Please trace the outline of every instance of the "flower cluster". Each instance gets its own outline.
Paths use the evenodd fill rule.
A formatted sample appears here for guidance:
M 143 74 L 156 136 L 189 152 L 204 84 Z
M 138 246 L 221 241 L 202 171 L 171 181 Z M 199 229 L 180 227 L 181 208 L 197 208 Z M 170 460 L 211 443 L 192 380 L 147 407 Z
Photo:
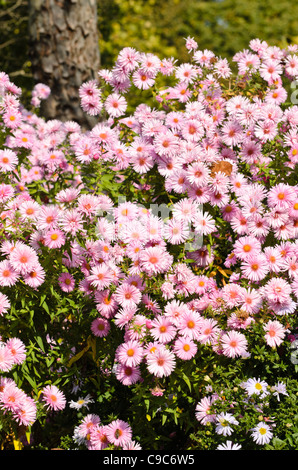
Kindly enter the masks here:
M 15 381 L 9 378 L 1 377 L 0 380 L 0 406 L 1 410 L 4 414 L 10 414 L 12 419 L 20 425 L 27 426 L 31 426 L 36 420 L 37 410 L 37 406 L 35 401 L 27 394 L 16 385 Z
M 0 151 L 0 313 L 9 334 L 9 325 L 26 291 L 35 306 L 30 313 L 44 309 L 49 316 L 43 317 L 43 323 L 58 324 L 54 341 L 68 350 L 58 360 L 57 373 L 81 358 L 91 345 L 100 345 L 106 351 L 110 340 L 112 364 L 108 372 L 124 387 L 146 383 L 153 396 L 165 386 L 167 378 L 207 354 L 213 354 L 213 360 L 241 361 L 251 358 L 253 328 L 259 328 L 262 343 L 268 352 L 295 338 L 298 293 L 298 188 L 296 175 L 298 159 L 298 107 L 287 103 L 288 87 L 298 76 L 297 45 L 282 49 L 256 39 L 250 42 L 250 48 L 235 55 L 236 75 L 225 59 L 215 56 L 210 50 L 199 51 L 196 41 L 188 38 L 186 43 L 191 62 L 177 65 L 175 59 L 163 59 L 128 48 L 122 49 L 112 70 L 99 70 L 98 79 L 82 84 L 79 93 L 83 110 L 102 119 L 90 130 L 84 132 L 76 122 L 46 121 L 23 107 L 20 101 L 20 91 L 3 71 L 0 75 L 1 102 L 0 108 L 3 145 Z M 104 426 L 96 413 L 88 416 L 75 431 L 74 441 L 98 450 L 110 444 L 124 448 L 133 448 L 131 426 L 120 418 Z M 43 398 L 48 408 L 61 411 L 66 408 L 67 396 L 44 377 Z M 229 435 L 230 426 L 237 426 L 237 419 L 231 414 L 216 415 L 217 434 Z M 152 91 L 152 104 L 140 103 L 132 112 L 129 106 L 130 91 Z M 41 99 L 47 99 L 51 90 L 39 83 L 34 89 L 32 104 L 37 108 Z M 88 326 L 78 342 L 69 332 L 76 327 L 81 310 Z M 12 364 L 6 346 L 1 347 L 0 370 L 8 373 Z M 53 309 L 65 313 L 64 299 L 68 299 L 72 311 L 61 323 Z M 50 310 L 45 300 L 48 296 L 62 304 Z M 264 427 L 254 429 L 255 436 L 265 435 Z M 97 350 L 94 346 L 93 357 L 98 369 Z M 265 443 L 267 439 L 255 437 L 256 444 Z
M 266 381 L 259 378 L 252 377 L 245 381 L 240 383 L 238 387 L 234 387 L 235 392 L 240 389 L 241 396 L 234 400 L 229 401 L 229 409 L 222 411 L 216 409 L 225 403 L 224 391 L 210 394 L 204 397 L 197 403 L 195 412 L 196 418 L 203 426 L 214 427 L 214 431 L 218 436 L 229 437 L 236 433 L 241 426 L 240 421 L 244 419 L 244 415 L 247 411 L 249 406 L 253 406 L 256 413 L 255 419 L 256 424 L 248 429 L 240 430 L 245 432 L 245 439 L 249 438 L 258 445 L 264 445 L 270 443 L 273 436 L 273 432 L 276 425 L 274 416 L 267 416 L 268 404 L 271 399 L 276 399 L 279 403 L 280 399 L 280 395 L 288 396 L 285 384 L 280 382 L 271 387 Z M 240 450 L 242 445 L 229 440 L 225 443 L 219 444 L 217 450 Z
M 0 377 L 0 409 L 4 414 L 10 414 L 13 420 L 22 425 L 26 426 L 31 425 L 35 422 L 37 409 L 36 404 L 33 399 L 24 392 L 18 387 L 13 379 L 5 377 Z M 0 342 L 0 369 L 1 373 L 9 372 L 12 368 L 23 363 L 26 358 L 26 349 L 22 341 L 18 338 L 10 338 L 9 340 Z
M 127 450 L 141 450 L 139 443 L 132 439 L 132 430 L 130 425 L 126 422 L 120 419 L 113 420 L 109 424 L 103 425 L 99 416 L 95 414 L 88 414 L 76 428 L 75 426 L 73 438 L 77 444 L 86 446 L 88 450 L 102 450 L 106 449 Z

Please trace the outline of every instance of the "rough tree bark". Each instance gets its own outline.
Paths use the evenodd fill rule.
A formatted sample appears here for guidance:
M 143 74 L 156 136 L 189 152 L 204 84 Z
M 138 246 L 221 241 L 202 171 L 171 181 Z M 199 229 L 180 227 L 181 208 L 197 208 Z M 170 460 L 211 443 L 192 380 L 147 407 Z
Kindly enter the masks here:
M 29 15 L 30 59 L 32 63 L 33 76 L 36 83 L 41 82 L 51 87 L 51 96 L 46 100 L 42 101 L 41 108 L 41 114 L 47 119 L 58 119 L 62 121 L 73 120 L 77 122 L 84 128 L 91 128 L 96 121 L 81 110 L 78 89 L 83 82 L 96 78 L 100 63 L 100 56 L 98 42 L 97 17 L 97 5 L 96 0 L 29 0 Z

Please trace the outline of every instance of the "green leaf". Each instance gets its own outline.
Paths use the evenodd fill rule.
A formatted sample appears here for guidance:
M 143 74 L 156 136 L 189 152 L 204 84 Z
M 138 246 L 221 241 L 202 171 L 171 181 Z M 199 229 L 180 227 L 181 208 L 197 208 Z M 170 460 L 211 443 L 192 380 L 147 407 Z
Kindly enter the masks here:
M 186 374 L 183 372 L 182 375 L 182 377 L 186 384 L 187 384 L 190 391 L 191 393 L 191 389 L 192 389 L 190 381 Z
M 25 379 L 28 381 L 34 390 L 36 393 L 37 391 L 37 387 L 36 383 L 29 374 L 24 374 Z
M 39 336 L 37 336 L 36 339 L 36 341 L 39 346 L 44 353 L 45 353 L 44 345 L 41 337 Z

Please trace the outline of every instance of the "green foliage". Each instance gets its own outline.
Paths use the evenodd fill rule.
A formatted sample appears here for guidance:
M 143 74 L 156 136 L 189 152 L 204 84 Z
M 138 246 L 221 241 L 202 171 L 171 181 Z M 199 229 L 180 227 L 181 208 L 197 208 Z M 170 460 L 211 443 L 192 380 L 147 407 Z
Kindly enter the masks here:
M 206 49 L 211 50 L 217 55 L 231 59 L 238 50 L 246 48 L 250 40 L 256 38 L 267 41 L 271 45 L 277 45 L 281 47 L 296 41 L 298 22 L 298 5 L 289 1 L 279 1 L 253 0 L 249 2 L 242 0 L 207 0 L 203 1 L 185 0 L 98 0 L 98 15 L 100 38 L 100 47 L 103 67 L 112 65 L 119 52 L 124 46 L 133 47 L 144 52 L 152 52 L 157 54 L 160 58 L 172 56 L 183 62 L 189 60 L 185 46 L 185 38 L 189 36 L 195 38 L 201 50 Z
M 0 28 L 1 32 L 0 53 L 0 70 L 8 74 L 17 86 L 21 87 L 24 91 L 23 101 L 26 101 L 29 92 L 32 88 L 33 83 L 31 69 L 31 63 L 29 59 L 29 47 L 28 24 L 28 0 L 0 0 Z
M 200 49 L 210 49 L 217 55 L 231 59 L 238 50 L 247 48 L 249 41 L 257 37 L 266 41 L 271 45 L 282 47 L 297 40 L 298 19 L 298 5 L 288 0 L 280 1 L 253 0 L 249 2 L 242 0 L 206 0 L 197 2 L 193 0 L 98 0 L 99 45 L 101 57 L 101 66 L 104 68 L 112 66 L 118 54 L 123 47 L 134 47 L 140 51 L 156 53 L 160 58 L 174 57 L 183 62 L 188 60 L 188 54 L 185 45 L 185 38 L 189 36 L 195 38 Z M 28 12 L 28 0 L 0 0 L 0 26 L 1 30 L 0 59 L 0 69 L 8 73 L 17 85 L 28 91 L 32 89 L 32 81 L 31 64 L 29 58 Z

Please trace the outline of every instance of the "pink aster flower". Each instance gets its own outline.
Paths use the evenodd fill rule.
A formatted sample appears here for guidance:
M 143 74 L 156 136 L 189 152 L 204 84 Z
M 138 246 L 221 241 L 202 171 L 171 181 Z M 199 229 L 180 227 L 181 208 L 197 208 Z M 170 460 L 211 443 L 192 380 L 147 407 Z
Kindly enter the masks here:
M 133 70 L 138 66 L 138 62 L 140 58 L 140 53 L 133 48 L 131 47 L 124 47 L 119 53 L 117 58 L 117 62 L 120 66 L 124 67 L 127 72 L 131 72 Z
M 265 60 L 261 65 L 259 69 L 260 74 L 262 78 L 268 82 L 271 80 L 273 81 L 279 78 L 282 73 L 282 68 L 280 63 L 276 60 Z
M 164 248 L 159 246 L 146 248 L 140 252 L 140 257 L 141 269 L 145 271 L 149 275 L 154 275 L 168 271 L 173 262 L 173 258 Z
M 14 107 L 9 107 L 11 108 L 7 108 L 3 115 L 3 121 L 6 127 L 7 127 L 11 129 L 17 129 L 20 125 L 22 121 L 22 115 L 20 111 L 16 108 Z
M 279 321 L 271 321 L 271 320 L 266 323 L 263 327 L 266 333 L 264 337 L 265 337 L 266 342 L 269 346 L 274 347 L 279 346 L 282 342 L 285 336 L 286 330 L 283 326 Z
M 138 88 L 144 90 L 146 90 L 153 86 L 155 82 L 155 78 L 151 71 L 149 72 L 143 69 L 137 69 L 137 70 L 133 72 L 132 79 L 134 85 Z
M 139 303 L 141 299 L 141 291 L 135 286 L 125 282 L 124 283 L 117 287 L 116 291 L 115 292 L 115 299 L 117 303 L 121 305 L 125 308 L 127 307 L 131 307 Z
M 1 342 L 0 347 L 0 371 L 5 372 L 7 372 L 13 367 L 14 363 L 14 359 L 13 355 L 7 345 Z
M 279 303 L 287 302 L 289 299 L 292 291 L 291 286 L 285 279 L 274 277 L 267 282 L 263 288 L 263 293 L 266 299 L 273 302 L 281 302 Z
M 188 313 L 190 310 L 188 306 L 178 300 L 172 300 L 165 305 L 164 310 L 164 315 L 171 319 L 171 321 L 176 327 L 179 323 L 179 319 L 182 315 L 184 313 Z M 173 287 L 172 283 L 170 285 Z M 170 294 L 172 291 L 171 289 Z
M 221 346 L 223 350 L 223 354 L 228 357 L 233 357 L 245 355 L 247 351 L 247 340 L 243 334 L 233 330 L 226 333 L 221 337 Z
M 194 50 L 194 51 L 198 48 L 198 44 L 197 43 L 194 39 L 189 36 L 186 39 L 185 47 L 186 47 L 189 52 L 190 50 L 190 52 Z
M 0 316 L 7 312 L 11 305 L 11 304 L 8 298 L 5 294 L 0 293 Z
M 26 284 L 35 289 L 40 286 L 44 282 L 45 278 L 45 272 L 41 265 L 38 263 L 36 263 L 27 274 L 23 274 L 23 279 L 25 283 Z
M 255 125 L 255 129 L 254 132 L 256 137 L 262 141 L 262 143 L 271 140 L 273 140 L 277 134 L 278 130 L 277 125 L 274 121 L 270 120 L 262 120 L 264 121 L 260 121 Z
M 179 82 L 176 86 L 170 89 L 169 89 L 171 94 L 170 94 L 169 98 L 176 99 L 180 102 L 182 103 L 186 103 L 190 98 L 192 94 L 191 90 L 188 87 L 188 86 L 187 82 L 183 81 L 184 82 Z M 203 136 L 203 131 L 202 134 Z
M 196 214 L 197 206 L 191 199 L 187 198 L 184 198 L 179 201 L 173 205 L 173 216 L 176 220 L 180 220 L 184 222 L 188 223 L 194 220 L 195 214 Z
M 17 411 L 20 405 L 23 401 L 25 396 L 25 393 L 20 389 L 16 386 L 15 381 L 14 383 L 13 381 L 8 383 L 4 386 L 3 390 L 0 395 L 0 406 L 2 409 L 14 412 Z
M 142 448 L 140 444 L 134 440 L 131 440 L 131 441 L 124 445 L 122 447 L 123 450 L 129 450 L 138 451 L 142 450 Z
M 5 172 L 9 172 L 14 170 L 18 162 L 18 159 L 16 153 L 9 149 L 3 149 L 5 150 L 0 150 L 0 171 Z
M 97 153 L 97 150 L 95 145 L 89 138 L 85 136 L 81 136 L 81 137 L 77 139 L 73 145 L 73 149 L 76 157 L 79 162 L 85 164 L 90 163 L 94 157 Z
M 125 98 L 117 93 L 111 93 L 106 99 L 104 106 L 108 114 L 113 117 L 118 117 L 124 114 L 126 110 L 127 106 L 127 103 Z
M 175 337 L 176 333 L 176 329 L 172 322 L 171 322 L 169 318 L 162 315 L 158 315 L 152 322 L 151 324 L 150 333 L 156 341 L 158 341 L 165 344 L 169 342 Z
M 134 340 L 131 340 L 118 346 L 115 356 L 119 363 L 129 366 L 136 366 L 140 364 L 143 358 L 144 353 L 142 345 L 138 341 Z
M 20 276 L 20 274 L 15 271 L 12 267 L 8 260 L 5 260 L 0 262 L 0 286 L 4 286 L 2 287 L 9 286 L 13 286 L 18 280 Z
M 100 203 L 99 199 L 96 195 L 88 194 L 82 194 L 78 199 L 78 204 L 77 208 L 78 212 L 84 214 L 89 217 L 94 216 L 99 208 L 99 203 Z
M 296 54 L 292 54 L 294 55 L 289 55 L 289 56 L 285 58 L 285 70 L 287 74 L 293 77 L 294 77 L 298 76 L 298 58 Z
M 246 260 L 242 262 L 241 269 L 243 275 L 248 279 L 255 282 L 262 280 L 265 278 L 269 271 L 269 268 L 267 264 L 265 255 L 260 254 L 258 255 L 253 255 L 249 256 Z
M 200 402 L 198 402 L 196 406 L 195 413 L 196 418 L 201 424 L 205 425 L 209 422 L 215 422 L 216 420 L 216 415 L 212 410 L 212 406 L 215 401 L 216 398 L 213 396 L 209 397 L 205 397 L 200 400 Z
M 160 59 L 155 55 L 151 53 L 141 53 L 140 56 L 140 63 L 141 69 L 151 73 L 154 75 L 159 71 L 160 63 Z
M 226 306 L 231 308 L 236 306 L 239 305 L 241 297 L 242 290 L 243 288 L 237 284 L 231 283 L 224 285 L 221 291 L 221 295 L 226 305 Z
M 181 82 L 189 83 L 193 82 L 197 74 L 196 68 L 194 65 L 187 63 L 183 63 L 176 68 L 175 73 L 176 78 Z
M 31 221 L 35 221 L 38 217 L 39 212 L 40 208 L 40 205 L 35 201 L 28 200 L 28 201 L 23 202 L 20 206 L 19 211 L 20 209 L 20 215 L 22 220 L 27 221 L 25 220 Z
M 262 305 L 262 297 L 260 293 L 255 289 L 251 288 L 242 289 L 242 290 L 240 294 L 240 300 L 241 308 L 245 310 L 247 312 L 251 314 L 253 314 L 257 313 L 260 309 Z
M 109 321 L 105 318 L 96 318 L 96 319 L 92 321 L 91 328 L 92 333 L 96 336 L 99 337 L 106 337 L 110 330 L 110 325 Z
M 195 52 L 193 57 L 195 62 L 199 63 L 200 66 L 210 67 L 210 62 L 213 57 L 215 57 L 215 55 L 212 51 L 205 49 L 204 51 L 200 50 L 198 50 Z
M 245 260 L 250 256 L 259 254 L 261 250 L 261 244 L 259 240 L 255 237 L 251 236 L 244 236 L 237 239 L 235 243 L 233 248 L 233 252 L 238 259 Z
M 284 211 L 288 210 L 296 199 L 296 193 L 295 188 L 287 184 L 283 183 L 279 183 L 271 188 L 268 193 L 267 200 L 269 207 L 273 207 L 277 210 Z
M 58 281 L 60 288 L 65 292 L 72 292 L 75 286 L 75 280 L 73 276 L 69 273 L 65 272 L 66 273 L 61 273 L 59 276 Z
M 32 96 L 36 96 L 40 99 L 47 99 L 51 92 L 51 88 L 46 85 L 42 83 L 37 83 L 34 87 L 32 91 Z
M 108 289 L 105 290 L 95 292 L 95 298 L 96 308 L 101 315 L 107 319 L 112 317 L 118 305 L 116 301 L 113 293 L 112 295 Z
M 260 238 L 264 237 L 269 233 L 270 229 L 269 224 L 267 218 L 259 214 L 256 214 L 249 219 L 247 224 L 248 232 L 253 236 Z
M 66 239 L 64 234 L 61 230 L 57 229 L 51 229 L 46 232 L 46 233 L 44 237 L 44 245 L 51 249 L 55 249 L 59 248 L 65 244 Z
M 222 139 L 225 144 L 232 147 L 240 144 L 242 141 L 244 137 L 243 129 L 239 122 L 231 119 L 227 123 L 223 125 L 222 130 Z
M 284 225 L 289 221 L 288 212 L 278 210 L 274 208 L 267 212 L 266 216 L 269 224 L 273 229 L 277 229 L 283 225 Z
M 281 86 L 267 92 L 265 99 L 266 102 L 270 104 L 275 103 L 277 104 L 275 105 L 279 105 L 285 101 L 287 97 L 287 91 Z
M 89 80 L 81 85 L 79 89 L 79 94 L 80 98 L 89 97 L 93 96 L 100 97 L 101 93 L 97 83 L 95 80 Z
M 104 263 L 100 263 L 100 264 L 93 266 L 90 271 L 90 275 L 87 276 L 87 281 L 91 283 L 92 286 L 99 290 L 102 290 L 106 288 L 112 283 L 114 279 L 112 271 L 110 267 Z
M 134 205 L 133 203 L 128 201 L 129 202 L 120 203 L 118 207 L 114 210 L 116 221 L 117 219 L 118 224 L 125 224 L 130 222 L 136 219 L 138 215 L 138 208 L 135 203 Z
M 298 198 L 296 198 L 292 203 L 289 212 L 289 216 L 295 218 L 293 219 L 297 219 L 298 217 Z M 298 153 L 298 147 L 297 149 L 297 155 Z
M 118 380 L 124 385 L 128 386 L 133 384 L 137 382 L 141 379 L 141 374 L 139 366 L 129 366 L 121 364 L 118 364 L 115 372 L 117 380 Z
M 137 307 L 135 304 L 133 307 L 125 308 L 119 310 L 115 315 L 115 324 L 120 328 L 122 328 L 129 324 L 129 323 L 136 313 Z
M 14 193 L 14 189 L 11 185 L 3 183 L 1 184 L 0 185 L 0 203 L 2 203 L 6 202 L 11 198 L 13 197 Z
M 216 230 L 216 226 L 214 220 L 209 213 L 205 213 L 199 210 L 196 214 L 194 219 L 194 223 L 195 231 L 201 235 L 206 235 L 210 234 Z
M 212 319 L 205 318 L 201 320 L 200 327 L 200 332 L 197 339 L 202 344 L 212 344 L 214 340 L 218 337 L 220 333 L 220 329 L 216 320 Z
M 116 446 L 122 447 L 130 442 L 132 438 L 132 430 L 128 423 L 122 420 L 118 419 L 116 419 L 106 426 L 106 434 L 109 441 Z
M 98 450 L 102 450 L 109 446 L 110 444 L 109 440 L 107 436 L 107 425 L 102 425 L 100 426 L 95 426 L 91 429 L 90 434 L 90 443 L 93 449 Z
M 103 107 L 103 104 L 99 97 L 94 95 L 95 96 L 85 96 L 81 98 L 81 106 L 83 110 L 84 111 L 88 114 L 92 116 L 96 116 L 96 115 L 100 114 L 101 111 Z
M 193 340 L 189 338 L 180 337 L 178 338 L 177 338 L 173 346 L 173 350 L 177 357 L 178 357 L 183 360 L 189 360 L 195 356 L 197 352 L 197 345 Z
M 164 130 L 164 131 L 157 134 L 154 139 L 154 149 L 157 154 L 161 156 L 166 156 L 168 157 L 173 156 L 178 152 L 179 148 L 179 141 L 177 137 L 175 134 L 168 130 Z
M 6 346 L 10 351 L 13 357 L 14 363 L 17 364 L 21 364 L 26 358 L 26 349 L 24 343 L 18 338 L 11 338 L 6 342 Z
M 51 206 L 42 206 L 38 215 L 37 224 L 38 229 L 41 230 L 45 230 L 49 229 L 56 228 L 59 220 L 60 214 L 61 212 L 59 208 L 53 205 L 49 205 Z
M 17 409 L 13 410 L 13 418 L 21 425 L 26 426 L 30 426 L 36 421 L 37 413 L 37 407 L 35 402 L 31 397 L 27 396 L 23 396 L 22 400 L 21 400 Z
M 78 196 L 80 192 L 81 191 L 77 188 L 66 188 L 68 189 L 63 189 L 56 194 L 56 200 L 62 203 L 69 203 L 75 200 Z
M 214 69 L 216 74 L 221 78 L 228 78 L 232 73 L 230 67 L 226 58 L 222 59 L 219 59 L 215 64 Z
M 298 276 L 298 261 L 297 256 L 290 256 L 285 260 L 284 261 L 284 269 L 287 271 L 290 278 L 297 278 Z
M 9 261 L 14 270 L 19 273 L 23 274 L 27 274 L 33 269 L 35 265 L 39 263 L 37 255 L 34 249 L 22 243 L 20 243 L 14 248 L 9 257 Z
M 63 392 L 58 389 L 55 385 L 47 385 L 42 389 L 43 399 L 44 402 L 46 407 L 54 410 L 55 411 L 64 409 L 66 405 L 66 399 Z
M 73 437 L 75 442 L 79 444 L 85 444 L 86 446 L 89 450 L 93 450 L 93 446 L 92 448 L 90 441 L 91 435 L 93 429 L 97 429 L 100 424 L 101 421 L 98 415 L 90 413 L 85 416 L 79 425 L 75 427 L 74 431 L 74 435 Z
M 131 157 L 130 162 L 132 167 L 136 172 L 140 174 L 147 173 L 154 165 L 154 161 L 152 155 L 148 154 L 132 154 Z
M 274 247 L 269 247 L 269 246 L 264 248 L 264 253 L 266 257 L 270 272 L 274 273 L 278 273 L 284 269 L 284 260 L 278 248 Z
M 274 236 L 279 240 L 287 240 L 295 237 L 295 227 L 293 223 L 288 219 L 289 220 L 285 223 L 279 226 L 274 229 Z
M 174 218 L 172 218 L 165 223 L 163 230 L 163 234 L 165 238 L 169 242 L 174 245 L 183 243 L 187 240 L 190 234 L 188 225 L 182 221 L 181 220 L 177 220 Z
M 188 119 L 184 119 L 183 123 L 181 125 L 181 131 L 182 135 L 187 141 L 196 142 L 197 142 L 203 137 L 204 133 L 204 129 L 201 122 L 199 120 L 190 118 Z M 179 86 L 182 87 L 181 83 Z M 206 174 L 206 170 L 204 173 Z M 181 89 L 180 92 L 181 94 Z
M 159 348 L 154 352 L 146 356 L 147 368 L 149 372 L 158 377 L 169 376 L 175 368 L 176 362 L 175 356 L 173 352 L 169 350 L 165 346 Z
M 179 321 L 177 327 L 179 334 L 182 336 L 196 340 L 198 339 L 200 333 L 201 321 L 201 316 L 196 312 L 191 310 L 187 310 L 189 311 L 183 312 L 181 316 L 179 316 Z

